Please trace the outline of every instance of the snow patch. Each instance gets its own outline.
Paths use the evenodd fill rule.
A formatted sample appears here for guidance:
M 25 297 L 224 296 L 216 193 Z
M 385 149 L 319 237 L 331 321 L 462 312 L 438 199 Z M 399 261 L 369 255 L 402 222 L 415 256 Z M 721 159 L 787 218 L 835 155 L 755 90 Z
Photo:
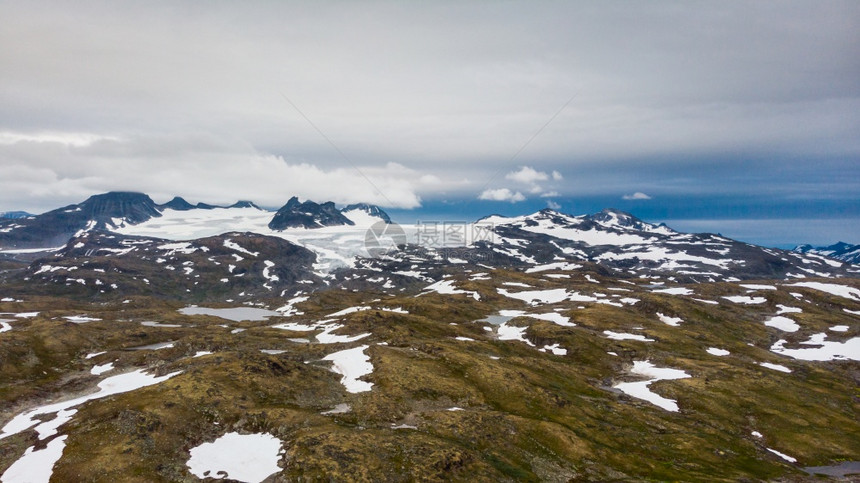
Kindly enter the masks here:
M 683 287 L 673 287 L 671 288 L 652 290 L 653 293 L 660 293 L 674 295 L 692 295 L 693 291 L 691 289 Z
M 746 288 L 752 290 L 777 290 L 777 287 L 772 285 L 749 284 L 740 284 L 741 287 Z
M 358 378 L 372 373 L 374 367 L 370 362 L 370 357 L 363 352 L 370 346 L 364 345 L 355 348 L 339 351 L 326 356 L 322 359 L 333 363 L 332 371 L 343 376 L 341 382 L 349 393 L 356 393 L 370 391 L 374 383 L 358 380 Z
M 252 483 L 257 483 L 261 482 L 271 475 L 280 472 L 281 468 L 277 464 L 282 455 L 281 440 L 267 433 L 245 434 L 230 432 L 209 443 L 204 443 L 190 450 L 190 458 L 187 463 L 190 472 L 201 479 L 209 477 L 218 479 L 225 478 Z
M 690 375 L 681 370 L 669 368 L 658 368 L 648 361 L 634 361 L 634 366 L 631 371 L 632 374 L 648 377 L 649 379 L 645 381 L 620 383 L 613 387 L 633 397 L 645 400 L 661 408 L 671 412 L 677 412 L 679 409 L 676 401 L 661 396 L 651 391 L 648 386 L 654 382 L 662 380 L 672 380 L 692 377 Z
M 183 254 L 187 255 L 193 253 L 199 249 L 197 247 L 193 247 L 190 242 L 179 242 L 175 243 L 170 243 L 161 245 L 157 247 L 157 249 L 166 251 L 166 256 L 173 255 L 177 253 Z
M 621 333 L 606 330 L 602 332 L 610 339 L 615 340 L 633 340 L 647 342 L 654 341 L 654 339 L 647 338 L 644 336 L 639 334 Z
M 661 322 L 671 326 L 679 326 L 683 321 L 680 317 L 671 317 L 663 314 L 658 311 L 656 314 Z
M 498 340 L 514 340 L 523 342 L 530 346 L 535 347 L 532 342 L 525 338 L 525 332 L 527 327 L 508 326 L 506 321 L 497 327 Z
M 559 342 L 551 345 L 546 345 L 539 350 L 543 352 L 550 352 L 555 355 L 567 355 L 567 349 L 561 348 Z
M 64 316 L 64 318 L 70 322 L 76 323 L 80 324 L 95 321 L 100 321 L 100 318 L 95 318 L 84 315 L 78 315 L 76 316 Z
M 454 286 L 454 282 L 450 280 L 442 280 L 424 288 L 424 292 L 421 295 L 434 291 L 440 294 L 446 295 L 451 294 L 467 294 L 472 296 L 476 300 L 480 300 L 480 293 L 473 291 L 469 291 L 458 289 Z
M 242 247 L 236 243 L 229 239 L 223 241 L 223 246 L 232 250 L 249 255 L 255 257 L 259 256 L 259 252 L 252 252 Z
M 66 434 L 54 439 L 48 443 L 44 449 L 34 451 L 34 446 L 27 448 L 23 456 L 14 462 L 0 477 L 3 482 L 12 483 L 16 482 L 37 483 L 48 483 L 51 478 L 54 465 L 62 456 L 65 446 Z
M 787 306 L 780 304 L 775 305 L 778 309 L 777 315 L 781 315 L 787 313 L 802 313 L 802 309 L 800 308 Z
M 760 363 L 760 365 L 766 368 L 786 373 L 790 373 L 793 371 L 787 367 L 782 365 L 764 362 Z
M 113 369 L 114 367 L 112 362 L 100 365 L 96 365 L 91 368 L 90 373 L 94 375 L 100 375 Z
M 792 457 L 782 453 L 774 449 L 768 448 L 766 448 L 767 450 L 768 451 L 775 454 L 781 458 L 791 463 L 796 463 L 796 459 Z
M 734 303 L 751 305 L 754 304 L 761 304 L 766 302 L 766 298 L 762 297 L 736 296 L 723 296 L 722 298 L 730 301 Z
M 765 321 L 764 324 L 769 327 L 773 327 L 785 332 L 795 332 L 800 329 L 800 326 L 791 319 L 781 316 L 775 316 Z
M 801 282 L 799 283 L 791 284 L 790 287 L 802 287 L 809 288 L 830 294 L 860 302 L 860 290 L 855 288 L 837 284 L 824 283 L 818 282 Z
M 784 347 L 787 341 L 782 339 L 776 342 L 770 349 L 772 352 L 799 360 L 814 361 L 849 360 L 860 361 L 860 337 L 855 337 L 844 342 L 828 341 L 826 333 L 818 333 L 813 335 L 806 341 L 799 343 L 803 345 L 818 346 L 814 348 L 807 348 L 789 349 Z
M 553 270 L 569 271 L 578 269 L 583 267 L 582 265 L 566 262 L 554 262 L 549 264 L 537 265 L 526 269 L 525 273 L 536 273 L 544 271 Z
M 552 304 L 567 300 L 571 295 L 564 289 L 556 289 L 538 290 L 515 292 L 509 292 L 507 289 L 497 288 L 498 293 L 504 296 L 524 301 L 533 305 L 544 304 Z M 587 301 L 596 301 L 596 299 L 589 297 Z
M 561 326 L 573 327 L 577 324 L 569 322 L 570 318 L 562 315 L 556 312 L 552 312 L 536 314 L 526 313 L 525 311 L 517 310 L 501 310 L 498 315 L 503 318 L 524 317 L 528 317 L 551 322 Z
M 12 418 L 2 429 L 0 440 L 19 433 L 35 426 L 35 430 L 39 433 L 39 439 L 43 440 L 56 433 L 56 428 L 70 420 L 75 411 L 71 409 L 88 401 L 126 392 L 162 382 L 175 376 L 183 371 L 178 371 L 157 377 L 149 374 L 145 374 L 143 368 L 136 371 L 109 377 L 101 381 L 98 385 L 99 391 L 69 400 L 48 404 L 19 414 Z M 56 418 L 45 422 L 38 416 L 52 413 L 56 414 Z

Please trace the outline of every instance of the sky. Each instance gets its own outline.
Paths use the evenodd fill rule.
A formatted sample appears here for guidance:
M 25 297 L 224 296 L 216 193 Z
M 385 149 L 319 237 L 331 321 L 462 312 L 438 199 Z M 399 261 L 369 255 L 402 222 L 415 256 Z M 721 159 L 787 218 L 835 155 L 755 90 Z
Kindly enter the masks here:
M 276 2 L 272 1 L 18 2 L 0 0 L 0 209 L 39 213 L 111 190 L 143 191 L 162 203 L 178 194 L 193 202 L 230 204 L 243 198 L 276 209 L 292 196 L 319 201 L 377 203 L 398 221 L 472 219 L 492 213 L 524 214 L 548 207 L 579 215 L 611 207 L 685 231 L 710 231 L 769 246 L 860 242 L 860 1 L 705 2 L 654 1 Z

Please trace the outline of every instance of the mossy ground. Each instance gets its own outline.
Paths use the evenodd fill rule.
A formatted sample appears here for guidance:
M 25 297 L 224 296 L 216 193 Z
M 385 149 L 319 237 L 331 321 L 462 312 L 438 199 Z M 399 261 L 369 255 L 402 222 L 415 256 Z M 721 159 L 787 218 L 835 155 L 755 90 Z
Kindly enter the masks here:
M 103 376 L 89 375 L 92 365 L 113 362 L 117 372 L 146 367 L 161 373 L 182 370 L 181 374 L 161 384 L 87 403 L 60 432 L 69 435 L 64 455 L 54 468 L 55 481 L 195 481 L 185 465 L 191 448 L 229 432 L 268 432 L 283 440 L 286 451 L 277 481 L 342 480 L 568 481 L 572 480 L 737 481 L 806 478 L 797 467 L 860 459 L 859 364 L 851 361 L 803 362 L 774 354 L 767 349 L 779 338 L 795 343 L 837 324 L 850 326 L 849 332 L 828 332 L 829 341 L 860 336 L 858 318 L 842 309 L 860 310 L 860 303 L 802 288 L 756 292 L 768 300 L 760 305 L 737 305 L 719 297 L 746 293 L 746 289 L 727 283 L 693 285 L 694 297 L 653 293 L 640 284 L 622 284 L 593 272 L 601 284 L 589 283 L 578 272 L 570 279 L 549 279 L 540 274 L 495 270 L 490 280 L 470 280 L 467 274 L 454 275 L 459 288 L 481 293 L 480 301 L 467 295 L 359 293 L 334 289 L 317 293 L 300 305 L 303 315 L 257 322 L 233 322 L 210 316 L 184 316 L 177 311 L 184 303 L 144 296 L 86 302 L 64 297 L 27 296 L 23 302 L 0 303 L 0 312 L 40 311 L 37 317 L 14 320 L 12 330 L 0 334 L 0 421 L 44 402 L 92 389 Z M 677 401 L 681 411 L 672 413 L 611 389 L 620 380 L 635 380 L 627 372 L 635 359 L 686 371 L 690 378 L 652 383 L 651 390 Z M 637 298 L 639 303 L 619 307 L 594 303 L 564 302 L 533 309 L 496 291 L 505 282 Z M 511 319 L 510 325 L 527 326 L 526 337 L 538 347 L 558 342 L 567 355 L 544 353 L 519 341 L 499 341 L 479 320 L 504 308 L 546 313 L 557 308 L 577 326 L 569 327 L 525 317 Z M 350 344 L 297 343 L 289 338 L 307 338 L 309 334 L 272 328 L 278 322 L 314 322 L 343 308 L 359 305 L 403 308 L 408 314 L 374 309 L 341 316 L 340 334 L 373 334 Z M 363 379 L 374 384 L 370 392 L 349 394 L 323 356 L 364 343 L 375 370 Z M 0 473 L 37 439 L 31 431 L 0 441 Z M 789 314 L 803 329 L 785 334 L 762 323 L 780 304 L 803 308 L 803 313 Z M 610 340 L 603 330 L 644 334 L 654 342 Z M 173 340 L 174 347 L 157 350 L 128 350 L 132 347 Z M 67 322 L 62 316 L 84 314 L 103 320 L 81 324 Z M 660 322 L 655 312 L 683 318 L 678 328 Z M 765 450 L 771 447 L 799 459 L 796 467 Z M 783 364 L 793 370 L 789 375 L 760 366 L 760 362 Z M 727 349 L 731 355 L 716 358 L 705 351 L 709 346 Z M 321 414 L 344 402 L 352 408 L 343 414 Z M 178 324 L 176 328 L 142 326 L 142 320 Z M 276 308 L 283 300 L 260 300 Z M 692 297 L 720 302 L 716 305 L 695 301 Z M 274 356 L 261 349 L 285 350 Z M 88 360 L 85 354 L 107 351 Z M 214 353 L 196 358 L 197 350 Z M 788 292 L 801 292 L 802 301 Z

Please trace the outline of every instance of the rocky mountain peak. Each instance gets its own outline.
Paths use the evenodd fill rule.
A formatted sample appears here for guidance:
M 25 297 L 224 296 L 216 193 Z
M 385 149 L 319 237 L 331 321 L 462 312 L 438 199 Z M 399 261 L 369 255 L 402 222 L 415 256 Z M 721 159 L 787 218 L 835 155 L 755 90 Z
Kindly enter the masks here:
M 341 213 L 332 201 L 321 204 L 310 201 L 300 202 L 297 197 L 292 197 L 275 215 L 268 225 L 272 230 L 283 230 L 289 228 L 317 228 L 326 226 L 355 225 L 352 221 Z
M 170 209 L 178 211 L 186 211 L 191 210 L 195 208 L 195 206 L 186 201 L 184 198 L 177 196 L 170 201 L 161 205 L 159 205 L 159 209 L 163 210 L 166 209 Z
M 161 214 L 153 200 L 147 194 L 132 192 L 111 192 L 103 194 L 94 195 L 78 206 L 86 217 L 91 220 L 95 220 L 100 224 L 111 223 L 113 219 L 123 219 L 133 224 L 140 223 L 154 217 L 160 217 Z
M 240 200 L 238 201 L 232 205 L 228 206 L 228 208 L 250 208 L 261 209 L 256 204 L 250 201 L 246 200 Z

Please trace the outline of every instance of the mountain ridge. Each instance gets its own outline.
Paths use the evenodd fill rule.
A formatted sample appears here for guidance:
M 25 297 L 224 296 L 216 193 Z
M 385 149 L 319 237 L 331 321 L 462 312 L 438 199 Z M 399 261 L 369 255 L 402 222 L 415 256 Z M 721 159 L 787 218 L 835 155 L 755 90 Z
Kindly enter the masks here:
M 130 225 L 137 225 L 161 216 L 167 210 L 190 212 L 195 210 L 238 209 L 255 209 L 266 212 L 252 201 L 242 200 L 228 206 L 222 206 L 203 203 L 192 204 L 178 195 L 164 204 L 157 204 L 145 193 L 116 191 L 91 196 L 85 201 L 52 210 L 42 214 L 10 219 L 0 218 L 0 249 L 25 249 L 54 248 L 63 244 L 80 232 L 97 229 L 115 229 Z M 286 213 L 273 212 L 271 224 L 281 230 L 294 227 L 313 228 L 334 225 L 352 225 L 352 221 L 336 208 L 333 202 L 319 204 L 312 202 L 298 203 L 298 199 L 294 197 L 279 212 L 286 208 L 318 212 L 313 215 L 303 217 L 302 212 L 292 213 L 302 221 L 286 220 Z M 354 209 L 361 209 L 389 223 L 391 218 L 376 205 L 356 204 L 348 206 Z
M 815 247 L 809 244 L 799 245 L 792 250 L 796 252 L 824 256 L 854 264 L 860 264 L 860 244 L 851 244 L 840 241 L 832 245 L 820 247 Z
M 434 245 L 409 225 L 398 243 L 405 256 L 418 260 L 447 259 L 485 260 L 493 266 L 521 267 L 534 270 L 559 263 L 593 263 L 622 277 L 671 277 L 678 282 L 733 281 L 762 278 L 783 279 L 822 276 L 856 276 L 844 262 L 819 255 L 765 248 L 708 233 L 694 234 L 677 232 L 664 224 L 648 223 L 627 212 L 610 208 L 592 214 L 571 215 L 547 208 L 529 215 L 509 217 L 493 215 L 459 228 L 464 231 L 478 227 L 489 228 L 490 239 L 462 239 L 460 245 Z M 72 205 L 24 220 L 0 222 L 0 248 L 8 258 L 10 249 L 54 249 L 89 231 L 98 230 L 178 240 L 192 240 L 202 236 L 213 236 L 232 231 L 246 231 L 282 237 L 309 248 L 319 256 L 318 262 L 332 269 L 386 264 L 369 256 L 362 233 L 376 221 L 390 222 L 390 218 L 378 207 L 367 204 L 352 204 L 338 210 L 333 202 L 317 203 L 292 197 L 283 207 L 273 214 L 248 201 L 240 201 L 228 207 L 196 206 L 179 197 L 158 206 L 143 193 L 114 192 L 92 197 L 80 204 Z M 207 223 L 215 223 L 210 229 L 179 236 L 189 225 L 205 228 Z M 350 242 L 337 241 L 338 227 L 351 231 Z M 323 236 L 311 232 L 322 227 L 330 228 Z M 246 212 L 231 214 L 231 210 L 253 210 L 253 218 Z M 193 210 L 206 210 L 207 215 L 201 218 Z M 254 223 L 236 224 L 236 220 L 250 220 Z M 31 262 L 38 256 L 21 256 Z M 399 271 L 416 272 L 405 266 Z
M 7 211 L 5 212 L 0 212 L 0 219 L 15 219 L 26 218 L 34 215 L 25 211 Z

